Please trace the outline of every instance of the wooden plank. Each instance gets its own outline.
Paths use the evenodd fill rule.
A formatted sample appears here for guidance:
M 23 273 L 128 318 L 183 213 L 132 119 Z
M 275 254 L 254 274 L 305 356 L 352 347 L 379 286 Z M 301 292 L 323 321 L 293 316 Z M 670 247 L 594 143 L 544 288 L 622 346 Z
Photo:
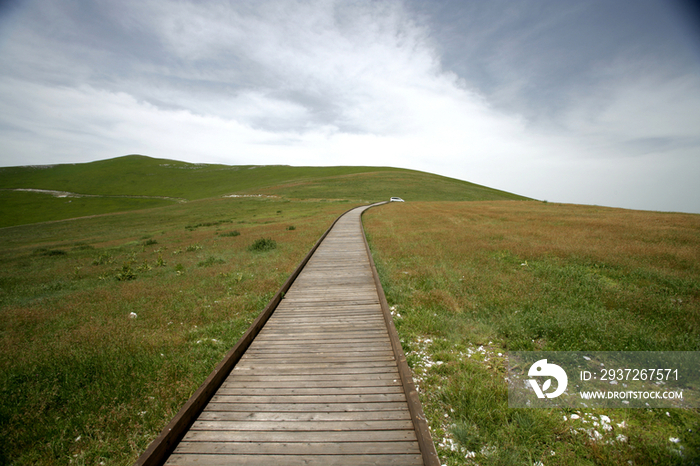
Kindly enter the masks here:
M 182 442 L 179 449 L 179 453 L 184 454 L 190 453 L 213 454 L 248 454 L 281 455 L 355 455 L 362 454 L 366 455 L 389 454 L 409 454 L 414 455 L 420 453 L 418 446 L 415 442 L 386 441 L 388 442 L 356 442 L 334 443 L 325 442 L 287 443 L 232 442 Z
M 274 465 L 297 466 L 359 466 L 368 465 L 375 466 L 379 464 L 387 466 L 412 466 L 424 464 L 420 455 L 318 455 L 314 456 L 294 455 L 182 455 L 176 454 L 171 457 L 166 464 L 172 466 L 180 465 L 185 466 L 193 465 L 206 466 L 228 466 L 232 464 L 254 466 L 269 466 Z
M 283 328 L 269 328 L 261 331 L 260 338 L 266 338 L 271 337 L 283 339 L 294 339 L 305 338 L 312 341 L 331 340 L 335 340 L 348 338 L 353 339 L 362 337 L 369 338 L 385 338 L 388 334 L 385 329 L 366 329 L 362 331 L 346 330 L 347 331 L 329 329 L 311 328 L 291 333 Z
M 241 396 L 253 393 L 257 396 L 288 395 L 352 395 L 375 394 L 388 394 L 403 393 L 403 387 L 397 384 L 391 385 L 384 384 L 366 387 L 349 386 L 337 387 L 310 387 L 306 386 L 302 387 L 297 386 L 293 388 L 287 387 L 256 387 L 254 391 L 249 388 L 232 387 L 227 382 L 216 392 L 220 395 L 225 396 Z
M 198 420 L 191 426 L 190 431 L 225 431 L 230 432 L 247 431 L 267 431 L 282 432 L 286 431 L 303 432 L 319 431 L 328 432 L 355 431 L 380 431 L 415 430 L 410 420 L 403 420 L 375 421 L 371 420 L 357 421 L 320 421 L 312 422 L 304 420 L 300 421 L 220 421 Z
M 207 410 L 220 412 L 223 411 L 237 411 L 249 413 L 254 412 L 260 413 L 265 412 L 293 412 L 297 413 L 314 412 L 357 412 L 380 411 L 401 411 L 406 410 L 406 405 L 404 401 L 396 402 L 370 403 L 298 403 L 294 404 L 274 403 L 251 403 L 229 402 L 221 402 L 214 400 L 207 405 Z
M 233 440 L 237 442 L 299 442 L 303 443 L 314 442 L 329 442 L 338 443 L 370 441 L 416 441 L 415 430 L 389 430 L 387 431 L 268 431 L 244 431 L 236 433 L 235 439 L 231 439 L 231 434 L 224 431 L 189 431 L 186 436 L 185 441 L 201 441 L 224 442 Z
M 371 361 L 346 361 L 342 360 L 338 361 L 315 361 L 299 362 L 292 360 L 286 362 L 248 358 L 243 362 L 246 364 L 241 364 L 241 370 L 248 369 L 253 369 L 259 367 L 269 371 L 274 370 L 286 371 L 300 369 L 325 369 L 342 367 L 346 368 L 367 369 L 375 367 L 378 368 L 382 367 L 393 368 L 395 364 L 393 360 Z
M 294 403 L 362 403 L 383 402 L 406 401 L 404 393 L 398 394 L 360 394 L 338 395 L 278 395 L 272 396 L 249 394 L 251 395 L 238 395 L 234 396 L 222 395 L 216 395 L 212 398 L 212 402 L 267 403 L 279 403 L 283 404 Z
M 318 348 L 334 348 L 338 349 L 350 346 L 359 348 L 376 347 L 378 346 L 391 348 L 390 344 L 387 340 L 387 335 L 380 333 L 373 333 L 362 337 L 358 336 L 350 338 L 329 338 L 319 338 L 315 340 L 303 339 L 299 334 L 286 334 L 282 333 L 274 336 L 266 335 L 248 349 L 250 351 L 256 351 L 269 349 L 273 351 L 288 347 L 292 341 L 295 346 L 301 348 L 305 347 Z
M 391 346 L 388 342 L 379 340 L 380 341 L 370 342 L 365 341 L 357 342 L 351 340 L 345 344 L 334 341 L 319 342 L 297 341 L 293 346 L 294 350 L 298 352 L 316 352 L 320 351 L 344 353 L 374 351 L 383 351 L 387 349 L 391 350 Z M 256 354 L 269 353 L 279 353 L 292 346 L 288 344 L 281 344 L 277 345 L 259 345 L 251 346 L 246 353 Z
M 312 389 L 335 388 L 343 387 L 348 389 L 353 388 L 358 388 L 381 387 L 387 388 L 396 386 L 401 387 L 401 380 L 397 378 L 392 380 L 383 379 L 367 380 L 345 380 L 309 381 L 305 380 L 285 381 L 247 382 L 234 379 L 228 380 L 223 386 L 228 390 L 239 389 L 252 390 L 277 389 L 290 388 L 301 390 Z
M 370 367 L 366 366 L 352 367 L 349 365 L 334 365 L 336 366 L 325 365 L 322 367 L 318 364 L 293 367 L 289 365 L 282 365 L 274 368 L 274 372 L 280 376 L 289 375 L 329 375 L 354 374 L 358 375 L 365 374 L 370 374 L 389 373 L 398 375 L 395 365 L 389 364 Z M 240 374 L 244 374 L 248 375 L 253 374 L 270 374 L 270 366 L 266 365 L 254 366 L 249 365 L 245 366 L 238 366 L 231 372 L 237 376 Z
M 343 353 L 329 352 L 307 352 L 296 354 L 292 356 L 288 353 L 252 353 L 245 355 L 241 358 L 241 363 L 245 364 L 249 363 L 254 364 L 262 363 L 265 364 L 300 364 L 308 362 L 317 363 L 327 362 L 330 363 L 361 364 L 373 361 L 391 361 L 395 360 L 393 352 L 388 351 L 380 351 L 376 352 L 347 352 Z M 294 351 L 294 345 L 289 346 L 290 351 Z
M 400 382 L 398 372 L 390 372 L 388 373 L 348 374 L 309 374 L 305 375 L 287 374 L 278 374 L 274 375 L 264 374 L 239 374 L 233 379 L 226 382 L 234 383 L 259 383 L 268 384 L 272 382 L 285 383 L 295 383 L 302 382 L 306 383 L 323 382 L 333 383 L 341 381 L 347 384 L 352 382 L 363 383 L 369 383 L 375 381 L 383 383 L 396 382 Z
M 301 412 L 243 412 L 221 411 L 214 411 L 207 409 L 200 415 L 199 420 L 206 421 L 302 421 L 306 422 L 313 421 L 338 421 L 377 420 L 410 420 L 410 414 L 408 410 L 398 410 L 342 412 L 325 412 L 321 411 Z

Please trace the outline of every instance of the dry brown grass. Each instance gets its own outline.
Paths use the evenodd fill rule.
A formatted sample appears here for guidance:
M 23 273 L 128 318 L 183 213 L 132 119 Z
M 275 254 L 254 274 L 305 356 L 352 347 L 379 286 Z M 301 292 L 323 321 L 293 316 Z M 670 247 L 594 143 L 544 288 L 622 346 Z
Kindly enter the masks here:
M 592 261 L 604 261 L 627 266 L 631 265 L 667 267 L 679 271 L 696 271 L 700 261 L 700 215 L 635 211 L 598 207 L 527 202 L 492 201 L 463 203 L 408 203 L 404 205 L 392 204 L 368 213 L 373 223 L 370 231 L 386 231 L 388 240 L 381 248 L 388 248 L 413 247 L 417 243 L 429 249 L 425 253 L 451 252 L 450 256 L 479 255 L 485 251 L 507 250 L 522 257 L 535 259 L 547 256 L 587 258 Z M 429 245 L 419 239 L 423 234 L 438 240 Z M 401 242 L 392 241 L 390 231 L 401 236 Z
M 395 306 L 395 322 L 421 392 L 421 396 L 442 461 L 450 465 L 473 464 L 532 464 L 540 461 L 548 465 L 593 464 L 692 464 L 700 450 L 695 433 L 700 426 L 698 410 L 672 410 L 667 414 L 644 410 L 609 410 L 602 413 L 630 426 L 614 434 L 624 434 L 630 441 L 616 442 L 614 435 L 598 443 L 572 431 L 577 426 L 561 419 L 568 413 L 557 410 L 509 410 L 505 378 L 505 353 L 509 350 L 619 350 L 638 351 L 651 350 L 700 351 L 700 215 L 632 211 L 590 206 L 548 204 L 531 201 L 491 201 L 487 202 L 420 202 L 394 203 L 366 212 L 364 223 L 390 305 Z M 668 438 L 679 438 L 689 463 L 672 451 Z M 431 361 L 443 361 L 440 367 L 425 365 Z M 466 451 L 473 451 L 473 460 L 465 460 Z

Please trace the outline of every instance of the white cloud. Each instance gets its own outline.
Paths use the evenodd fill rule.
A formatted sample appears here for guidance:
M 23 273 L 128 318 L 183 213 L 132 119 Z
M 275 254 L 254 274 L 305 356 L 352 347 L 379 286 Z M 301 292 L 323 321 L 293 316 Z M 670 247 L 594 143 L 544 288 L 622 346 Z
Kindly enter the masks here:
M 698 168 L 700 80 L 689 75 L 642 74 L 622 80 L 628 65 L 621 66 L 600 86 L 569 100 L 556 123 L 543 127 L 502 106 L 494 107 L 485 95 L 455 74 L 443 69 L 434 35 L 399 3 L 325 1 L 304 2 L 170 3 L 155 1 L 125 3 L 120 10 L 108 11 L 110 35 L 101 36 L 96 28 L 87 28 L 79 54 L 71 47 L 81 33 L 80 9 L 61 12 L 51 35 L 37 28 L 40 8 L 34 7 L 15 28 L 18 35 L 32 40 L 6 42 L 0 52 L 0 65 L 11 64 L 11 72 L 0 79 L 0 135 L 4 140 L 3 165 L 95 160 L 131 153 L 193 161 L 241 164 L 346 165 L 382 165 L 420 169 L 552 201 L 583 202 L 664 209 L 648 186 L 651 182 L 664 189 L 671 205 L 678 205 Z M 517 98 L 526 86 L 516 77 L 499 85 L 498 99 Z

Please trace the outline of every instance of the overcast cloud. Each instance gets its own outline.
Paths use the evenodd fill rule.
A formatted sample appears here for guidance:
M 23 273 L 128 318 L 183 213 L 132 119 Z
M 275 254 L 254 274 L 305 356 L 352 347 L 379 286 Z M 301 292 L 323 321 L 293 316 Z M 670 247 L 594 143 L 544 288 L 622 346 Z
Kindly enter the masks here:
M 196 162 L 235 164 L 348 165 L 394 166 L 429 171 L 548 201 L 700 213 L 700 35 L 697 12 L 680 1 L 659 0 L 571 1 L 552 0 L 430 1 L 229 1 L 209 2 L 146 0 L 132 1 L 32 0 L 0 4 L 0 166 L 94 161 L 133 153 Z

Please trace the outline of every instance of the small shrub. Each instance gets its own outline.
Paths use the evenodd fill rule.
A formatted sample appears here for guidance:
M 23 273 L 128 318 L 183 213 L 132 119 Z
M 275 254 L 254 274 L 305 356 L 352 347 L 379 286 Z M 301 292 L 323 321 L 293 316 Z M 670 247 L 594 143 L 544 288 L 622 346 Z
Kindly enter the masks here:
M 147 239 L 143 244 L 145 246 L 147 246 L 151 245 L 158 244 L 157 240 L 153 239 Z
M 160 253 L 156 261 L 156 267 L 163 267 L 167 264 L 166 263 L 163 259 L 162 255 Z
M 253 243 L 248 249 L 255 252 L 263 252 L 271 250 L 277 248 L 277 243 L 273 239 L 267 238 L 260 238 Z
M 211 266 L 217 264 L 221 264 L 225 263 L 225 260 L 211 256 L 204 261 L 199 262 L 198 265 L 200 267 L 206 267 Z
M 240 235 L 241 234 L 239 231 L 235 230 L 233 231 L 222 233 L 219 235 L 222 237 L 235 237 Z
M 140 266 L 138 270 L 141 272 L 146 272 L 152 269 L 153 268 L 149 265 L 147 260 L 144 260 L 143 264 Z
M 285 230 L 292 231 L 296 229 L 295 226 L 291 225 L 285 228 L 287 229 Z
M 136 279 L 136 275 L 132 269 L 130 262 L 125 262 L 122 267 L 122 268 L 116 275 L 116 279 L 119 281 L 126 281 Z
M 60 256 L 65 255 L 68 253 L 66 251 L 58 249 L 39 248 L 34 251 L 34 254 L 38 255 L 47 256 Z
M 186 229 L 190 231 L 194 231 L 196 229 L 200 227 L 204 227 L 217 226 L 224 223 L 232 223 L 233 221 L 229 219 L 223 219 L 225 220 L 220 220 L 212 222 L 204 222 L 185 226 Z
M 93 259 L 92 265 L 97 265 L 112 264 L 114 261 L 111 255 L 104 253 L 99 255 L 99 257 L 94 260 Z

